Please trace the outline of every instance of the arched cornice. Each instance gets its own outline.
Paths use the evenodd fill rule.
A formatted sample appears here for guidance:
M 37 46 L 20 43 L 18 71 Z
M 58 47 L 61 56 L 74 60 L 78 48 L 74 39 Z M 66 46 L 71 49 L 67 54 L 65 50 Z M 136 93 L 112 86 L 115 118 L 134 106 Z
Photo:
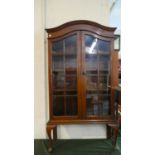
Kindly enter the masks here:
M 52 28 L 49 28 L 45 30 L 49 33 L 58 31 L 70 26 L 74 26 L 75 25 L 76 26 L 81 25 L 85 26 L 84 25 L 86 26 L 89 25 L 100 28 L 107 31 L 112 31 L 113 32 L 117 29 L 114 27 L 108 27 L 92 21 L 84 20 L 75 20 L 77 21 L 72 21 L 68 22 L 56 27 Z

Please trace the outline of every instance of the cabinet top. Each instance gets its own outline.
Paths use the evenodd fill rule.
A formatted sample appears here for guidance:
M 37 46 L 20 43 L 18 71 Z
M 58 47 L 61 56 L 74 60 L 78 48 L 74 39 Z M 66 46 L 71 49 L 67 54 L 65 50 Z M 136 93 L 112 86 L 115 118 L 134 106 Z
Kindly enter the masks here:
M 86 20 L 77 20 L 75 21 L 71 21 L 63 24 L 59 26 L 53 28 L 49 28 L 45 29 L 48 34 L 55 34 L 53 33 L 60 31 L 58 32 L 63 31 L 69 32 L 76 31 L 88 31 L 95 32 L 101 35 L 105 33 L 106 31 L 109 35 L 110 38 L 111 34 L 113 37 L 113 34 L 116 29 L 116 27 L 111 27 L 105 26 L 95 22 Z
M 69 26 L 76 25 L 81 25 L 82 24 L 87 25 L 91 25 L 108 31 L 113 31 L 113 33 L 116 29 L 116 27 L 111 27 L 105 26 L 95 22 L 86 20 L 74 20 L 76 21 L 71 21 L 63 24 L 59 26 L 53 28 L 49 28 L 45 29 L 48 33 L 56 31 L 60 31 L 59 30 Z

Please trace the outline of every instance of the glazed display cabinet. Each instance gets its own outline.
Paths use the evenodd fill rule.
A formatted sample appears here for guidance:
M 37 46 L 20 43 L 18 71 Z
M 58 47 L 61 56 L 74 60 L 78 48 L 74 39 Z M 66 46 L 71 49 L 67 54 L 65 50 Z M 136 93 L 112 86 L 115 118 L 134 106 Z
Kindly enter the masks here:
M 114 34 L 115 28 L 112 28 L 101 25 L 94 22 L 81 20 L 77 21 L 69 22 L 55 28 L 50 28 L 46 30 L 48 34 L 48 68 L 49 90 L 49 120 L 47 124 L 47 133 L 50 139 L 49 144 L 50 151 L 52 147 L 52 141 L 57 138 L 56 130 L 56 126 L 60 124 L 65 124 L 98 123 L 96 122 L 105 124 L 114 122 L 115 118 L 114 92 L 111 88 L 118 85 L 118 77 L 117 56 L 114 50 Z M 51 131 L 53 131 L 53 139 L 51 137 Z

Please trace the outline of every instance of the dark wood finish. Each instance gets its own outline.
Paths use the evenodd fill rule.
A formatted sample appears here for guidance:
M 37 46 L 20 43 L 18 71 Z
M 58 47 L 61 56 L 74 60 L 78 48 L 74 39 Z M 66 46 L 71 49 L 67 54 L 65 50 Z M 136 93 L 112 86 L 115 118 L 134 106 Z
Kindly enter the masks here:
M 48 33 L 53 32 L 59 31 L 67 27 L 75 25 L 82 25 L 80 24 L 84 25 L 88 25 L 103 29 L 104 30 L 111 31 L 115 31 L 116 28 L 108 27 L 92 21 L 84 20 L 76 20 L 78 21 L 74 21 L 68 22 L 64 24 L 57 27 L 53 28 L 46 29 L 46 30 Z
M 110 139 L 111 137 L 111 127 L 108 125 L 106 125 L 107 131 L 107 138 Z
M 101 123 L 105 124 L 114 123 L 116 119 L 115 118 L 114 93 L 113 89 L 109 89 L 112 87 L 116 87 L 118 84 L 118 55 L 114 51 L 114 32 L 116 28 L 107 27 L 91 21 L 80 20 L 76 21 L 69 22 L 55 28 L 45 29 L 48 34 L 48 67 L 49 89 L 49 108 L 50 118 L 47 124 L 47 132 L 49 139 L 49 147 L 51 151 L 52 146 L 51 129 L 53 132 L 53 139 L 56 140 L 57 139 L 56 126 L 59 124 L 67 124 L 96 123 Z
M 51 135 L 51 131 L 55 130 L 54 131 L 53 137 L 56 141 L 57 136 L 56 131 L 56 125 L 47 125 L 46 130 L 49 140 L 49 146 L 48 151 L 51 152 L 53 148 L 52 149 L 53 141 Z
M 104 26 L 95 22 L 84 20 L 79 20 L 77 21 L 72 21 L 64 24 L 55 28 L 51 28 L 47 29 L 46 30 L 48 34 L 52 34 L 54 36 L 48 36 L 48 38 L 56 38 L 60 36 L 62 36 L 71 32 L 78 31 L 87 31 L 92 32 L 96 34 L 108 37 L 110 37 L 114 38 L 114 33 L 112 32 L 114 32 L 116 28 L 115 28 Z
M 53 140 L 56 141 L 57 139 L 57 126 L 55 126 L 53 130 Z

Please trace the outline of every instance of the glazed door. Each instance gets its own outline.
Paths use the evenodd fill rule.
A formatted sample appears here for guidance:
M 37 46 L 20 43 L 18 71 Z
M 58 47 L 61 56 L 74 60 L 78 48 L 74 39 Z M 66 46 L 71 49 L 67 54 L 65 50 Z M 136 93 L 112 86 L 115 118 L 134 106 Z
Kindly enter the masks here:
M 83 32 L 82 37 L 82 49 L 83 69 L 84 84 L 83 97 L 84 116 L 88 118 L 95 117 L 99 117 L 108 116 L 110 113 L 110 91 L 108 86 L 110 85 L 110 81 L 111 65 L 111 44 L 110 39 L 100 37 L 89 32 Z
M 51 89 L 52 87 L 51 96 L 51 103 L 52 117 L 56 117 L 60 116 L 65 117 L 71 116 L 74 117 L 78 117 L 79 115 L 79 92 L 78 87 L 79 71 L 79 67 L 78 63 L 79 59 L 78 37 L 79 37 L 78 33 L 73 33 L 75 34 L 70 34 L 60 39 L 56 39 L 52 42 L 51 53 L 50 61 L 51 63 L 51 67 L 50 73 L 51 71 Z

